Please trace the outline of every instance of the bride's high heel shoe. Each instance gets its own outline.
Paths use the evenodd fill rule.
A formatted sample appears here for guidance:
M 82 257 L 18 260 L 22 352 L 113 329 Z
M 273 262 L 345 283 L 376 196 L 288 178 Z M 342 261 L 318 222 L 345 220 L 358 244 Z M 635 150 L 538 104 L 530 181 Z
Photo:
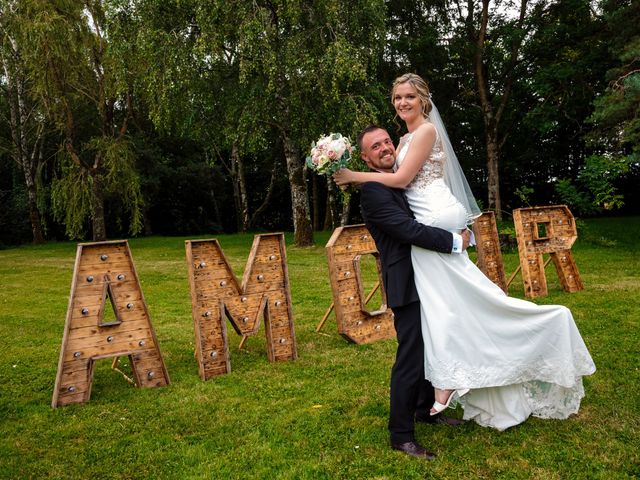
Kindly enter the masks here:
M 430 411 L 430 415 L 433 416 L 438 414 L 448 408 L 455 394 L 457 394 L 459 398 L 468 393 L 471 390 L 467 388 L 466 389 L 452 390 L 445 404 L 440 403 L 436 400 L 433 405 Z

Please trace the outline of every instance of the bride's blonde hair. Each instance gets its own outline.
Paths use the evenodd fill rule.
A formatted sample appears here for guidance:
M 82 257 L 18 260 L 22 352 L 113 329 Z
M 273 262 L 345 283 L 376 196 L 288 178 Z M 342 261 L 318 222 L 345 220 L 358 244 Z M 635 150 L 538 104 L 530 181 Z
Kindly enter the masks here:
M 431 95 L 426 81 L 416 74 L 412 73 L 407 73 L 395 79 L 392 86 L 391 95 L 391 102 L 394 103 L 394 98 L 397 87 L 402 84 L 408 83 L 414 87 L 420 100 L 422 109 L 423 116 L 427 118 L 432 109 L 432 104 L 430 98 Z

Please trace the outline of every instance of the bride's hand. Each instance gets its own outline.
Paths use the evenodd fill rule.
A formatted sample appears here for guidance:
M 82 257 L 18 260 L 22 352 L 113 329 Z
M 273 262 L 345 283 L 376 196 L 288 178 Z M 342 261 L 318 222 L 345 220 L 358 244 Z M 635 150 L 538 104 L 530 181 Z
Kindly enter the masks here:
M 469 229 L 465 229 L 460 231 L 460 236 L 461 234 L 463 242 L 462 250 L 465 252 L 470 245 L 470 238 L 471 232 Z
M 333 174 L 332 178 L 338 186 L 345 186 L 353 182 L 352 175 L 353 172 L 347 168 L 342 168 Z

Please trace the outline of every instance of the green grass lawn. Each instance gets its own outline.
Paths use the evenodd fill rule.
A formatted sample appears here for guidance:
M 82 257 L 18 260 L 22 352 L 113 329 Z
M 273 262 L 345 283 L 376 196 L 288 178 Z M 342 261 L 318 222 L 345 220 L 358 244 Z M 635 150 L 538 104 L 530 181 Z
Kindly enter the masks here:
M 549 295 L 535 302 L 564 304 L 570 308 L 599 370 L 584 381 L 586 394 L 579 414 L 565 421 L 532 419 L 503 433 L 470 424 L 457 428 L 417 425 L 417 439 L 439 455 L 435 462 L 421 462 L 389 449 L 387 428 L 389 375 L 395 351 L 393 339 L 369 345 L 351 345 L 338 335 L 333 315 L 319 334 L 314 330 L 332 301 L 324 246 L 330 233 L 316 233 L 316 248 L 293 248 L 291 236 L 287 234 L 287 252 L 299 360 L 273 364 L 267 361 L 264 332 L 248 339 L 244 350 L 238 350 L 239 339 L 229 327 L 232 373 L 204 382 L 198 377 L 183 238 L 154 237 L 130 240 L 130 247 L 172 384 L 159 389 L 136 389 L 110 368 L 110 359 L 97 361 L 90 403 L 54 409 L 50 408 L 75 257 L 76 243 L 55 243 L 0 251 L 0 478 L 178 478 L 383 479 L 464 478 L 616 479 L 640 477 L 640 412 L 639 382 L 640 258 L 640 217 L 586 220 L 573 250 L 586 290 L 568 295 L 562 291 L 552 265 L 548 265 Z M 254 235 L 216 236 L 239 278 L 243 271 Z M 508 276 L 519 263 L 514 251 L 503 258 Z M 512 296 L 524 297 L 520 275 L 509 290 Z

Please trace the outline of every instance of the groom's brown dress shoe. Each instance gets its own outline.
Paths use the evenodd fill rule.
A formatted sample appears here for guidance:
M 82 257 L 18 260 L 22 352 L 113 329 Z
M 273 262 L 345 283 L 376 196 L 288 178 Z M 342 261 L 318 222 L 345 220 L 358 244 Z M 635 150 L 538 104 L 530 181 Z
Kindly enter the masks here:
M 435 460 L 436 455 L 428 451 L 423 447 L 414 441 L 397 444 L 392 443 L 391 446 L 393 449 L 401 451 L 411 456 L 427 460 Z

